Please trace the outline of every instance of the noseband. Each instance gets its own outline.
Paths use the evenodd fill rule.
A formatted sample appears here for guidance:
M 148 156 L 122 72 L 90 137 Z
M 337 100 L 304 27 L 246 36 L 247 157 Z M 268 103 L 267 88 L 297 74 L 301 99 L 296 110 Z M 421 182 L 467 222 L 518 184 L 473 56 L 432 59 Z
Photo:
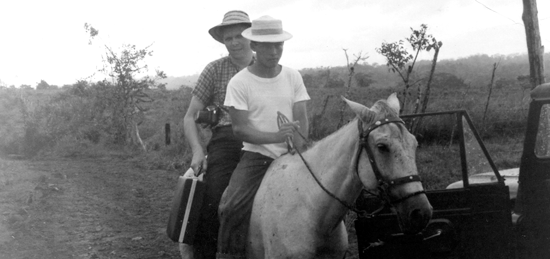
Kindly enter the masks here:
M 358 176 L 359 176 L 358 164 L 360 156 L 363 150 L 366 150 L 371 166 L 378 183 L 377 189 L 379 190 L 378 194 L 367 190 L 366 191 L 372 195 L 377 196 L 390 205 L 396 204 L 418 195 L 425 194 L 425 190 L 418 191 L 407 195 L 403 197 L 391 197 L 389 190 L 394 187 L 412 182 L 421 182 L 421 179 L 419 175 L 410 175 L 391 180 L 384 179 L 376 163 L 372 149 L 368 144 L 368 136 L 373 130 L 383 125 L 391 123 L 399 123 L 404 125 L 404 121 L 399 118 L 392 118 L 390 119 L 382 119 L 375 122 L 369 126 L 364 133 L 362 129 L 362 121 L 358 118 L 359 142 L 359 149 L 357 153 L 356 164 L 355 169 Z

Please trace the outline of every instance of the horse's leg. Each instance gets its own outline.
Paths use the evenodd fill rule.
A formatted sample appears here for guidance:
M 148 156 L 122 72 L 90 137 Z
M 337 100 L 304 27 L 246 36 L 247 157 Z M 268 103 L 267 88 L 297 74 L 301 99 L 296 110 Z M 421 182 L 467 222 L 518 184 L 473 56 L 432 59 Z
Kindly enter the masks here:
M 340 222 L 340 223 L 329 237 L 325 241 L 325 245 L 326 251 L 319 251 L 320 253 L 317 258 L 344 258 L 348 247 L 348 235 L 345 226 L 344 222 Z

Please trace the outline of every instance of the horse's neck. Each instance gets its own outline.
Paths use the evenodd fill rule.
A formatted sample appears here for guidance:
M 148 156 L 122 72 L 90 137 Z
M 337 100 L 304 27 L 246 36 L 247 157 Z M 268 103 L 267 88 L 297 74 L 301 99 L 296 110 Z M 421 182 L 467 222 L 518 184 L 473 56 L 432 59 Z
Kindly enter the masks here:
M 353 203 L 359 194 L 362 185 L 355 173 L 355 164 L 358 146 L 357 121 L 354 121 L 322 140 L 318 142 L 309 150 L 304 155 L 310 163 L 312 170 L 324 187 L 337 197 L 349 204 Z M 319 219 L 325 221 L 321 224 L 338 224 L 347 211 L 340 203 L 340 202 L 326 194 L 321 188 L 312 188 L 316 191 L 313 195 L 316 200 L 316 205 L 320 208 L 328 208 Z

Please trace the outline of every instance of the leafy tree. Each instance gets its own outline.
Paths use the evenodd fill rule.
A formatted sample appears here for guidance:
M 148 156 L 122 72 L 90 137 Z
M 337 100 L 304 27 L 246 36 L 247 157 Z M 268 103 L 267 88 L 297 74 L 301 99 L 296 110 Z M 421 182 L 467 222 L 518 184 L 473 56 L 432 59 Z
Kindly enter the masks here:
M 503 89 L 510 88 L 517 84 L 516 80 L 505 78 L 498 78 L 496 82 L 495 83 L 495 87 L 498 89 Z
M 344 80 L 340 78 L 336 78 L 330 77 L 330 79 L 329 77 L 325 86 L 327 88 L 343 88 L 345 85 L 346 84 Z
M 524 91 L 526 90 L 530 90 L 531 89 L 530 76 L 531 75 L 521 75 L 517 77 L 517 81 Z
M 464 81 L 463 79 L 459 78 L 453 74 L 449 73 L 441 72 L 443 73 L 438 73 L 434 74 L 433 81 L 433 86 L 441 89 L 459 89 L 463 88 L 467 86 Z
M 72 85 L 65 86 L 63 87 L 64 89 L 66 88 L 70 94 L 82 97 L 86 97 L 90 95 L 89 92 L 90 85 L 87 81 L 83 80 L 80 80 L 78 81 Z
M 50 89 L 50 86 L 46 81 L 42 80 L 36 85 L 36 89 L 39 90 L 46 90 Z
M 25 90 L 30 90 L 34 89 L 29 85 L 25 84 L 21 84 L 19 88 Z
M 369 74 L 361 72 L 359 72 L 355 74 L 354 77 L 357 83 L 358 87 L 362 87 L 364 88 L 369 87 L 373 82 L 374 84 L 375 80 L 373 80 Z
M 156 76 L 154 77 L 139 75 L 148 71 L 148 67 L 144 61 L 147 56 L 152 56 L 153 52 L 149 49 L 151 45 L 139 50 L 135 45 L 123 45 L 122 50 L 118 53 L 108 46 L 104 45 L 105 50 L 104 63 L 104 68 L 99 70 L 110 77 L 110 81 L 104 80 L 103 84 L 108 86 L 113 85 L 114 89 L 109 97 L 110 101 L 109 109 L 111 113 L 111 125 L 114 130 L 113 134 L 116 142 L 122 144 L 129 143 L 139 145 L 144 149 L 146 149 L 139 135 L 138 126 L 144 118 L 143 114 L 146 110 L 144 103 L 152 102 L 153 100 L 146 92 L 147 89 L 165 86 L 164 84 L 159 84 L 155 81 L 166 77 L 163 71 L 156 71 Z M 100 32 L 85 22 L 84 28 L 90 36 L 89 45 L 92 41 Z
M 311 88 L 318 88 L 319 86 L 315 84 L 314 83 L 314 76 L 311 74 L 303 74 L 302 77 L 304 84 L 308 89 Z
M 414 52 L 414 55 L 409 53 L 405 47 L 403 40 L 391 43 L 382 43 L 381 47 L 375 50 L 386 58 L 387 62 L 386 64 L 392 72 L 397 73 L 403 81 L 405 87 L 403 91 L 403 101 L 402 110 L 407 113 L 417 111 L 419 106 L 417 106 L 413 109 L 407 108 L 409 104 L 408 98 L 410 94 L 409 88 L 420 82 L 421 80 L 411 82 L 415 65 L 418 57 L 421 51 L 429 51 L 434 49 L 435 51 L 432 67 L 426 88 L 426 93 L 423 98 L 417 97 L 421 100 L 415 102 L 417 105 L 422 102 L 423 111 L 427 104 L 431 80 L 435 70 L 435 66 L 439 49 L 443 45 L 439 40 L 439 42 L 431 35 L 427 34 L 427 25 L 422 24 L 419 30 L 411 29 L 412 33 L 406 40 Z

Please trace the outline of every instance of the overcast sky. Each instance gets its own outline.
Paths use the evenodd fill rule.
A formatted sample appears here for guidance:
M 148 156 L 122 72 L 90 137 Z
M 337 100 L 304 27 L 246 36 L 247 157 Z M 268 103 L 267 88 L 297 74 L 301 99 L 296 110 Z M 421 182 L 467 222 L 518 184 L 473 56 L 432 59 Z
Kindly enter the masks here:
M 34 87 L 41 80 L 57 85 L 71 84 L 94 73 L 101 65 L 103 43 L 117 50 L 123 44 L 135 44 L 139 49 L 151 44 L 155 55 L 147 58 L 151 70 L 160 69 L 170 76 L 181 76 L 199 73 L 208 62 L 225 55 L 227 51 L 223 45 L 213 40 L 206 31 L 221 22 L 225 12 L 235 9 L 245 10 L 254 19 L 266 14 L 282 20 L 284 29 L 295 36 L 286 43 L 281 64 L 298 69 L 333 66 L 344 66 L 346 62 L 343 49 L 347 49 L 350 58 L 359 53 L 370 57 L 365 62 L 384 64 L 384 58 L 374 50 L 384 42 L 395 42 L 410 35 L 411 27 L 417 29 L 422 24 L 428 24 L 428 33 L 444 43 L 438 59 L 454 59 L 477 54 L 518 54 L 527 52 L 524 27 L 521 17 L 523 8 L 521 0 L 312 0 L 228 0 L 120 1 L 65 1 L 50 0 L 46 1 L 1 1 L 0 6 L 0 80 L 6 85 L 28 84 Z M 550 18 L 550 0 L 538 0 L 538 6 L 542 45 L 550 46 Z M 88 45 L 89 36 L 85 34 L 84 23 L 88 23 L 99 30 L 99 37 L 92 45 Z

